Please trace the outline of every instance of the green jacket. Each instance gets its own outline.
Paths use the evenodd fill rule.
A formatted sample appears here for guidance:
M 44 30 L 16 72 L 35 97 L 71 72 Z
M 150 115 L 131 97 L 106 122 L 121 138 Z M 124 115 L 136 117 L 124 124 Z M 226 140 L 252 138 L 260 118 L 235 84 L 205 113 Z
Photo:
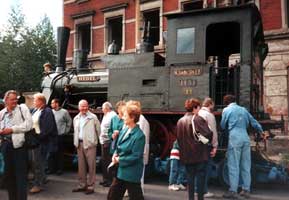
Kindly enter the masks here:
M 112 141 L 112 135 L 115 130 L 117 130 L 121 131 L 122 128 L 124 123 L 122 119 L 121 120 L 117 114 L 116 116 L 114 116 L 111 120 L 110 129 L 109 127 L 108 134 L 109 137 Z
M 130 182 L 139 183 L 141 179 L 143 171 L 143 155 L 145 143 L 145 136 L 141 129 L 140 129 L 138 125 L 135 126 L 127 136 L 125 136 L 128 129 L 129 128 L 125 128 L 121 131 L 117 144 L 116 152 L 119 156 L 119 165 L 117 174 L 117 178 Z
M 111 122 L 110 127 L 108 131 L 108 135 L 112 142 L 111 143 L 110 150 L 110 154 L 113 154 L 115 150 L 115 146 L 117 146 L 114 144 L 117 144 L 117 139 L 118 139 L 117 137 L 115 142 L 114 140 L 113 142 L 112 135 L 115 130 L 118 130 L 120 133 L 124 124 L 123 120 L 119 118 L 119 116 L 117 115 L 115 116 L 111 119 Z

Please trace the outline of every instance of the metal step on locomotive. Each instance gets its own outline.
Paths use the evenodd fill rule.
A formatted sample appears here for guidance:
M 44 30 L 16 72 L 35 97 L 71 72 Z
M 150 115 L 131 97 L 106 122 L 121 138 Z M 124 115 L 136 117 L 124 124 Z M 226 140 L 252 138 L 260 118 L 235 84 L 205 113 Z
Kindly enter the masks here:
M 200 99 L 210 97 L 215 101 L 216 107 L 215 114 L 218 121 L 221 117 L 221 111 L 224 106 L 222 100 L 223 96 L 228 93 L 236 95 L 238 104 L 246 107 L 260 122 L 265 130 L 278 129 L 284 132 L 284 120 L 278 121 L 270 120 L 264 112 L 263 103 L 263 63 L 268 51 L 268 47 L 264 40 L 261 16 L 255 4 L 242 5 L 219 8 L 211 8 L 165 15 L 169 26 L 166 33 L 166 52 L 165 56 L 154 52 L 149 42 L 148 28 L 144 31 L 142 43 L 138 45 L 137 53 L 121 54 L 117 52 L 101 57 L 106 69 L 92 69 L 87 61 L 87 50 L 81 49 L 75 51 L 72 68 L 65 69 L 65 62 L 67 45 L 69 38 L 69 28 L 61 26 L 58 30 L 58 57 L 56 71 L 43 77 L 42 90 L 49 102 L 56 96 L 64 102 L 63 106 L 69 109 L 73 116 L 77 111 L 77 104 L 80 99 L 87 99 L 92 110 L 101 116 L 101 104 L 107 100 L 114 104 L 120 100 L 139 100 L 142 105 L 143 113 L 150 122 L 151 130 L 150 146 L 151 151 L 150 155 L 152 163 L 155 158 L 164 159 L 168 156 L 173 142 L 176 138 L 174 130 L 177 121 L 184 113 L 184 101 L 189 98 L 196 97 Z M 270 161 L 259 148 L 252 148 L 252 169 L 257 182 L 267 182 L 280 180 L 288 183 L 287 171 L 282 167 Z M 219 132 L 219 149 L 213 164 L 212 176 L 218 178 L 227 183 L 226 174 L 226 134 Z M 67 147 L 68 152 L 73 152 L 72 141 Z M 276 172 L 274 177 L 269 176 L 272 172 Z

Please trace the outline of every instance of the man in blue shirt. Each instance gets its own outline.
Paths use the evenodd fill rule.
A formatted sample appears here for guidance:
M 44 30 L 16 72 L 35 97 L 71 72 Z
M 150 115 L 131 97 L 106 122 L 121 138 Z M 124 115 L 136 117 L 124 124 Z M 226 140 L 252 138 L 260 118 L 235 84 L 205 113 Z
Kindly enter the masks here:
M 234 199 L 238 199 L 240 196 L 236 193 L 239 185 L 239 176 L 242 180 L 242 190 L 240 195 L 246 198 L 249 198 L 250 187 L 251 181 L 251 176 L 250 172 L 251 168 L 251 156 L 250 139 L 247 132 L 247 128 L 249 124 L 260 133 L 264 132 L 261 126 L 245 108 L 240 106 L 236 104 L 235 100 L 235 96 L 231 95 L 225 95 L 224 98 L 224 102 L 227 107 L 223 109 L 221 124 L 222 129 L 227 131 L 229 135 L 227 155 L 228 162 L 229 178 L 230 187 L 228 192 L 223 195 L 224 198 Z

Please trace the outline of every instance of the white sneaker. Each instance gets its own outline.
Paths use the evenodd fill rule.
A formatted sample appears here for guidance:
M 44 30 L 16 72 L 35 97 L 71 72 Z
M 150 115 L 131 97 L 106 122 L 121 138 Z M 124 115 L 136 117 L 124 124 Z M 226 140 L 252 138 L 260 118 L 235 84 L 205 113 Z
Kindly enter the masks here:
M 186 188 L 183 184 L 179 184 L 177 185 L 176 185 L 179 189 L 180 190 L 186 190 Z
M 177 191 L 179 190 L 179 186 L 178 188 L 175 184 L 170 185 L 168 186 L 168 190 Z
M 213 193 L 208 192 L 204 194 L 205 199 L 206 198 L 210 198 L 214 197 L 214 193 Z

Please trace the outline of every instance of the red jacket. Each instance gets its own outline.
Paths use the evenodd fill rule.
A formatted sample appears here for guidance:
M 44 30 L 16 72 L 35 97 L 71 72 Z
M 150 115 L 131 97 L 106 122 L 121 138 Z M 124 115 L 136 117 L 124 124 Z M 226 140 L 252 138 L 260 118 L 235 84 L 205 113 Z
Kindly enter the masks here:
M 183 164 L 191 164 L 203 162 L 208 160 L 209 154 L 209 152 L 208 145 L 205 145 L 197 141 L 195 141 L 193 133 L 192 124 L 192 118 L 193 114 L 191 113 L 187 113 L 178 121 L 176 130 L 177 134 L 177 138 L 180 149 L 180 159 Z M 201 133 L 206 137 L 210 139 L 212 137 L 212 133 L 208 126 L 206 122 L 203 118 L 199 116 L 195 116 L 195 127 L 196 131 Z

